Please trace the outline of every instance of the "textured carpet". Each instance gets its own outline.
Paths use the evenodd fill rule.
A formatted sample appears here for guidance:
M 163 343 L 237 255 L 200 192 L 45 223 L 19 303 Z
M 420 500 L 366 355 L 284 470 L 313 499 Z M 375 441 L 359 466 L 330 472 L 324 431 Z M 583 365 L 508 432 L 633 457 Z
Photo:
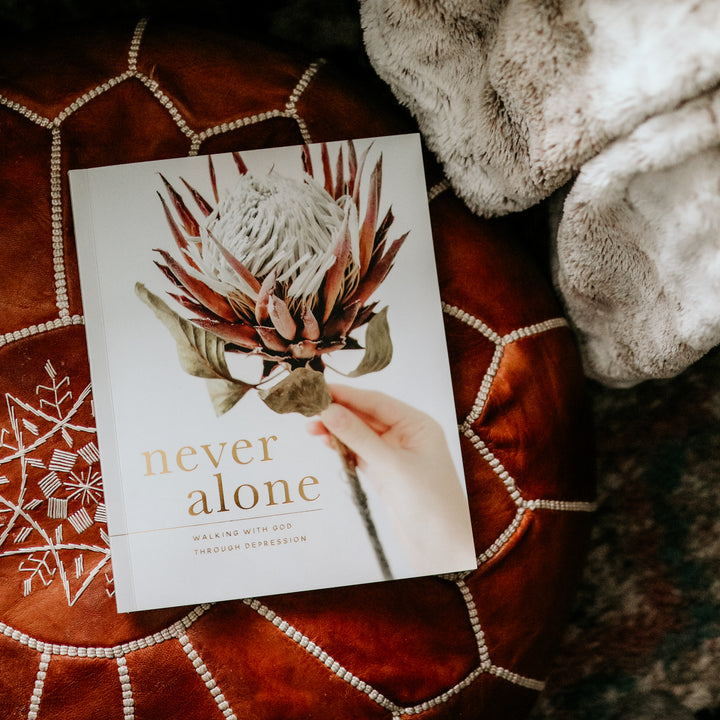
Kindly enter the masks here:
M 720 720 L 720 351 L 713 352 L 679 377 L 666 381 L 645 383 L 630 390 L 611 390 L 589 384 L 596 418 L 599 507 L 586 569 L 572 619 L 547 689 L 539 701 L 532 720 Z M 236 23 L 239 30 L 252 29 L 284 45 L 296 46 L 366 68 L 355 3 L 351 0 L 298 0 L 261 5 L 206 0 L 201 7 L 202 19 Z M 139 0 L 101 4 L 91 0 L 60 0 L 54 3 L 0 0 L 0 35 L 18 36 L 39 26 L 78 21 L 172 13 L 180 19 L 198 19 L 198 4 L 165 0 Z
M 623 392 L 592 386 L 596 425 L 599 506 L 587 564 L 571 624 L 547 690 L 537 705 L 534 720 L 588 720 L 658 718 L 713 720 L 720 717 L 720 555 L 720 353 L 717 349 L 679 377 L 667 381 L 649 382 Z

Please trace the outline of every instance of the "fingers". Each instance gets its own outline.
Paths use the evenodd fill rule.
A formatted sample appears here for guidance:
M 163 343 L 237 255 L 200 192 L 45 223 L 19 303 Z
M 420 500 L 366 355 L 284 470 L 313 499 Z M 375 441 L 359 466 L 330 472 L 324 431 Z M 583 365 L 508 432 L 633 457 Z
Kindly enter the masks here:
M 334 402 L 319 415 L 324 426 L 335 436 L 368 464 L 382 463 L 387 461 L 388 450 L 382 439 L 360 418 L 347 408 Z
M 328 431 L 324 425 L 320 420 L 312 420 L 308 422 L 306 427 L 308 432 L 313 435 L 327 435 Z
M 377 431 L 381 433 L 401 422 L 406 421 L 419 413 L 416 409 L 400 401 L 381 392 L 361 389 L 332 383 L 329 388 L 333 397 L 333 401 L 349 408 Z

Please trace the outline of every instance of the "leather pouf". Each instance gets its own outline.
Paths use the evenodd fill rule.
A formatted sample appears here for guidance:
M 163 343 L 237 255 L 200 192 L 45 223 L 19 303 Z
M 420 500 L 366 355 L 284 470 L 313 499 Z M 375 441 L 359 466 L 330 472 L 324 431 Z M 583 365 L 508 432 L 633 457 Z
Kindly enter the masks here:
M 463 578 L 428 578 L 117 616 L 101 483 L 66 175 L 67 169 L 185 155 L 397 133 L 414 129 L 375 86 L 354 87 L 327 63 L 298 61 L 240 38 L 178 29 L 152 21 L 107 32 L 45 39 L 33 47 L 5 48 L 0 55 L 0 536 L 0 705 L 2 718 L 137 720 L 240 718 L 286 720 L 316 718 L 522 718 L 543 686 L 573 596 L 592 510 L 593 478 L 581 372 L 571 334 L 545 281 L 526 254 L 511 222 L 483 222 L 470 215 L 432 170 L 427 180 L 479 565 L 479 570 Z

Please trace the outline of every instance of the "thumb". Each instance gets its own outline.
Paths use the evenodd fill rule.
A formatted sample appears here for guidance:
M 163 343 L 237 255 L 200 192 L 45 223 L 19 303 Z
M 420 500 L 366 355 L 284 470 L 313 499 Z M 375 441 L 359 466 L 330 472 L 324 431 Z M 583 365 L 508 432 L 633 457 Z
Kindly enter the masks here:
M 387 449 L 382 439 L 365 423 L 349 409 L 336 403 L 332 403 L 319 416 L 326 428 L 367 464 L 382 462 L 387 453 Z

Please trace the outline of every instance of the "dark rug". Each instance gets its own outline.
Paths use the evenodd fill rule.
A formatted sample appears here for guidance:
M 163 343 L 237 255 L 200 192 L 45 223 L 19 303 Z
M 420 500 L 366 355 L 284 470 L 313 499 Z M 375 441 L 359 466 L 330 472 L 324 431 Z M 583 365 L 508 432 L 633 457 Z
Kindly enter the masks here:
M 547 689 L 537 705 L 533 720 L 602 720 L 655 718 L 713 720 L 720 718 L 720 438 L 720 350 L 715 350 L 680 376 L 670 380 L 647 382 L 629 390 L 618 391 L 594 386 L 590 388 L 595 408 L 599 504 L 589 557 L 570 626 Z
M 596 420 L 599 507 L 587 564 L 573 616 L 545 693 L 537 704 L 532 720 L 720 720 L 720 349 L 675 379 L 646 383 L 629 390 L 612 390 L 589 384 Z M 179 0 L 134 0 L 99 3 L 95 0 L 0 0 L 0 37 L 18 37 L 42 27 L 170 14 L 181 20 L 233 27 L 263 35 L 285 46 L 293 46 L 367 68 L 355 0 L 298 0 L 258 3 L 205 0 L 200 4 Z

